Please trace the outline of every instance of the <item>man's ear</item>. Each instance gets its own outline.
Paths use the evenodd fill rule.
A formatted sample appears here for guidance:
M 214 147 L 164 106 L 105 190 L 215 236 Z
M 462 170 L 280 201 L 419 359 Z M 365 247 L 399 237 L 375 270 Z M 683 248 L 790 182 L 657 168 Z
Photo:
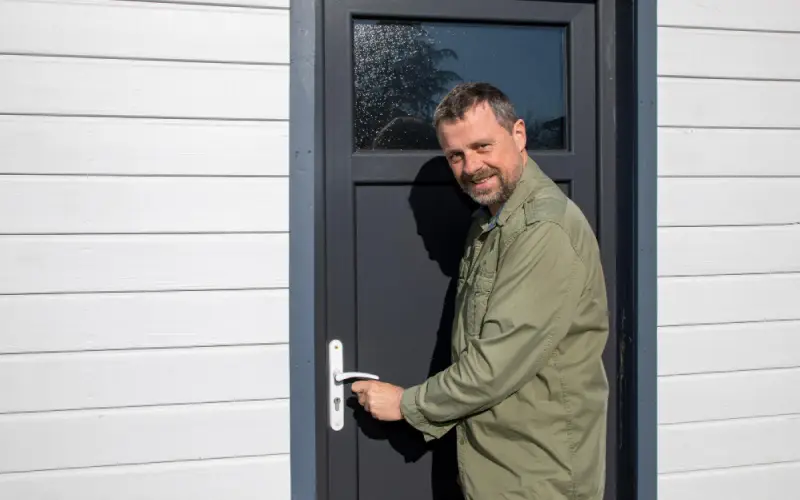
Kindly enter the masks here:
M 513 126 L 512 131 L 512 135 L 514 139 L 516 147 L 520 153 L 526 149 L 527 139 L 527 135 L 524 122 L 522 119 L 518 119 L 516 123 Z

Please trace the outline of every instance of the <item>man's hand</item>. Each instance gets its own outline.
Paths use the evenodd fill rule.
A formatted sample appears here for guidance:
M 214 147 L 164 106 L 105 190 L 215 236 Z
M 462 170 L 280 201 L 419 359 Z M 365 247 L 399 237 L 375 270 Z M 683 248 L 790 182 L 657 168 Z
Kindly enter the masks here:
M 393 421 L 402 420 L 401 407 L 401 400 L 404 389 L 394 385 L 378 381 L 370 380 L 365 381 L 359 381 L 352 384 L 352 391 L 358 395 L 358 401 L 375 419 L 385 421 Z

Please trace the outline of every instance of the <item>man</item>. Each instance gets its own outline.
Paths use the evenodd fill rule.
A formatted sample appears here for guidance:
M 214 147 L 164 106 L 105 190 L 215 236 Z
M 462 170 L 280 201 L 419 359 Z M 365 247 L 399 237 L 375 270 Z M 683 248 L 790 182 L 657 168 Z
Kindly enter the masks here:
M 452 338 L 453 364 L 419 385 L 405 389 L 384 382 L 359 380 L 352 387 L 361 405 L 377 419 L 387 421 L 404 419 L 423 433 L 427 441 L 441 437 L 455 426 L 458 439 L 459 481 L 468 500 L 602 500 L 604 487 L 608 384 L 601 356 L 608 337 L 607 299 L 598 246 L 593 231 L 578 207 L 547 177 L 526 153 L 526 128 L 503 93 L 486 83 L 457 85 L 441 102 L 433 117 L 439 143 L 461 188 L 482 206 L 470 230 L 461 264 Z

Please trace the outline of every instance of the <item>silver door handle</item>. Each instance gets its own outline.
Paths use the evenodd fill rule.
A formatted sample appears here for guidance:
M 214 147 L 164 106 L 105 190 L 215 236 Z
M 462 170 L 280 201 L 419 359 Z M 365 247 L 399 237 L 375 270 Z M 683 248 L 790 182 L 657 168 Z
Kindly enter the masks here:
M 379 380 L 378 376 L 370 373 L 360 372 L 343 372 L 344 358 L 342 341 L 337 340 L 332 340 L 329 344 L 328 360 L 329 380 L 329 397 L 328 401 L 329 409 L 329 424 L 334 431 L 338 431 L 342 429 L 344 425 L 344 381 L 354 379 L 366 379 Z
M 335 373 L 334 378 L 336 382 L 341 383 L 346 380 L 353 379 L 366 379 L 379 380 L 378 376 L 373 374 L 362 372 L 346 372 L 342 373 Z

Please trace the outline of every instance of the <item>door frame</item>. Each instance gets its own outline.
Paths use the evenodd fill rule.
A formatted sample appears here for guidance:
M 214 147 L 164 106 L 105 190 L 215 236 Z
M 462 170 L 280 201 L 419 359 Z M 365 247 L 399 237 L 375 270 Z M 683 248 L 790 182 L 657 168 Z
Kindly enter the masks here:
M 605 120 L 597 123 L 600 165 L 615 164 L 614 175 L 599 178 L 601 194 L 617 194 L 616 242 L 617 268 L 632 268 L 631 273 L 617 273 L 615 322 L 618 334 L 617 424 L 621 449 L 618 465 L 618 500 L 655 500 L 657 496 L 657 395 L 656 348 L 657 273 L 656 262 L 657 215 L 656 0 L 597 0 L 599 73 L 597 106 Z M 318 404 L 318 391 L 326 391 L 326 350 L 317 348 L 325 337 L 326 270 L 325 265 L 324 89 L 323 0 L 290 0 L 290 235 L 290 333 L 290 456 L 292 499 L 303 500 L 325 500 L 328 481 L 326 431 L 327 411 Z M 601 108 L 608 102 L 614 103 L 617 128 L 615 137 L 606 137 L 614 124 L 608 109 Z

